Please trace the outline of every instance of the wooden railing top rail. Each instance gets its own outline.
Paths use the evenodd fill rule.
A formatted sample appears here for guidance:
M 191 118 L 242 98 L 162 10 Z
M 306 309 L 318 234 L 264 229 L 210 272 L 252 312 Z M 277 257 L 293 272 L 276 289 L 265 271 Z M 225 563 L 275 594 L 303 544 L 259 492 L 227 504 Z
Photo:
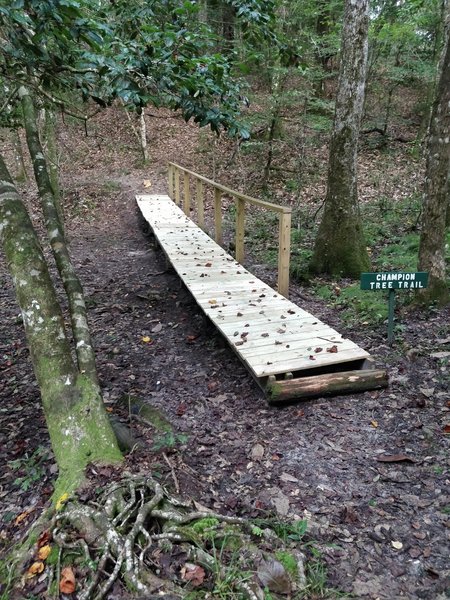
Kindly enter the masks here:
M 246 202 L 280 213 L 287 214 L 291 214 L 292 210 L 291 207 L 287 207 L 278 205 L 252 197 L 227 187 L 194 172 L 173 162 L 169 162 L 170 165 L 194 177 L 199 180 L 236 198 L 242 199 Z

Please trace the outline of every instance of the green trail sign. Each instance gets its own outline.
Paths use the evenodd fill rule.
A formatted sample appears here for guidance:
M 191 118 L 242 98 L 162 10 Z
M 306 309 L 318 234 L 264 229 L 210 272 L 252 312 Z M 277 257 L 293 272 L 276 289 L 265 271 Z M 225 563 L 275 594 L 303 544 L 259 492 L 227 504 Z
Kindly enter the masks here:
M 427 287 L 428 279 L 428 272 L 381 272 L 377 273 L 361 273 L 361 289 L 366 290 L 378 290 L 401 289 L 422 289 Z
M 392 345 L 393 337 L 394 321 L 395 289 L 407 290 L 416 289 L 423 289 L 427 287 L 428 281 L 428 272 L 374 272 L 372 273 L 362 273 L 360 281 L 362 290 L 386 290 L 389 292 L 388 303 L 388 342 Z

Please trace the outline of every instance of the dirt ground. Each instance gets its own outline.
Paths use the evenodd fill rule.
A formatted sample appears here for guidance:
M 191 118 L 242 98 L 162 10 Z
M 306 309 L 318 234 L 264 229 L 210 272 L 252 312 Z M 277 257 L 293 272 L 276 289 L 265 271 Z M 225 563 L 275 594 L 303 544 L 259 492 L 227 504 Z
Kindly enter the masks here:
M 70 128 L 61 135 L 68 157 L 64 166 L 64 186 L 73 217 L 68 225 L 71 251 L 87 297 L 104 398 L 111 411 L 130 424 L 141 446 L 127 458 L 129 469 L 151 470 L 170 486 L 216 510 L 252 517 L 273 516 L 308 520 L 307 540 L 313 542 L 328 570 L 327 585 L 355 597 L 392 600 L 398 598 L 444 599 L 450 595 L 449 533 L 450 511 L 448 447 L 450 418 L 449 369 L 450 309 L 406 313 L 402 317 L 403 330 L 392 348 L 387 345 L 384 327 L 350 326 L 306 288 L 292 284 L 291 299 L 361 345 L 374 356 L 377 366 L 389 370 L 390 386 L 385 390 L 302 402 L 280 408 L 270 407 L 247 371 L 208 322 L 142 229 L 133 194 L 150 190 L 143 181 L 151 180 L 151 192 L 167 192 L 164 175 L 166 159 L 183 160 L 183 149 L 194 147 L 197 140 L 176 138 L 161 121 L 154 129 L 152 165 L 124 167 L 124 157 L 134 141 L 116 133 L 129 144 L 122 155 L 110 137 L 107 143 L 97 135 L 70 150 Z M 55 471 L 39 399 L 10 279 L 0 256 L 0 441 L 2 468 L 0 479 L 0 542 L 5 550 L 22 536 L 51 494 Z M 135 406 L 140 400 L 160 410 L 176 432 L 170 438 L 135 415 Z M 268 268 L 257 273 L 271 284 L 276 275 Z M 32 207 L 35 193 L 30 185 L 24 187 Z M 169 136 L 164 150 L 159 150 L 165 136 Z M 200 155 L 197 168 L 204 173 Z

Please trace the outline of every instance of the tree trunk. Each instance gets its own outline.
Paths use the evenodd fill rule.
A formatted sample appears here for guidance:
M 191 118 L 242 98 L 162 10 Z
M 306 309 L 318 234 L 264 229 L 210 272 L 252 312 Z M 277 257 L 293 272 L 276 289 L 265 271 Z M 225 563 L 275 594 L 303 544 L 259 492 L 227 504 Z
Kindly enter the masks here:
M 64 230 L 64 219 L 61 201 L 61 197 L 59 181 L 59 166 L 58 149 L 56 137 L 56 120 L 54 112 L 48 108 L 42 110 L 43 111 L 44 120 L 42 133 L 43 133 L 44 148 L 46 152 L 46 156 L 48 167 L 48 173 L 49 175 L 59 219 Z
M 148 159 L 147 136 L 147 132 L 144 112 L 143 110 L 140 116 L 140 138 L 141 148 L 143 156 L 144 164 L 148 163 Z
M 367 60 L 367 43 L 369 0 L 347 0 L 345 10 L 339 79 L 333 131 L 330 143 L 327 192 L 324 213 L 317 236 L 311 266 L 313 272 L 356 277 L 363 271 L 369 268 L 370 262 L 364 241 L 358 204 L 357 187 L 357 146 L 364 99 L 365 79 Z
M 330 70 L 330 62 L 332 55 L 326 50 L 323 48 L 329 43 L 324 38 L 329 34 L 330 26 L 330 10 L 329 3 L 325 0 L 317 0 L 316 5 L 317 18 L 316 23 L 316 32 L 318 39 L 318 43 L 315 50 L 316 61 L 320 69 L 320 73 L 314 86 L 316 96 L 321 97 L 326 97 L 325 80 Z
M 431 116 L 427 153 L 424 203 L 422 221 L 422 230 L 420 240 L 418 266 L 419 270 L 429 271 L 429 287 L 419 294 L 423 301 L 435 301 L 441 304 L 446 304 L 449 300 L 449 289 L 446 276 L 445 249 L 446 222 L 448 215 L 450 184 L 449 174 L 450 170 L 450 53 L 449 36 L 447 31 L 442 59 L 440 63 L 440 74 Z M 450 3 L 447 1 L 447 27 L 450 27 Z
M 59 475 L 53 498 L 57 500 L 63 492 L 72 493 L 83 480 L 85 466 L 91 462 L 119 462 L 122 457 L 103 404 L 98 386 L 87 376 L 78 371 L 72 359 L 71 350 L 65 331 L 63 317 L 39 242 L 25 207 L 16 190 L 3 160 L 0 155 L 0 242 L 4 250 L 9 270 L 14 282 L 18 303 L 20 307 L 34 370 L 41 393 L 44 412 L 54 453 L 59 469 Z
M 20 134 L 18 129 L 11 129 L 12 140 L 13 144 L 15 165 L 16 165 L 15 174 L 16 181 L 22 182 L 27 180 L 27 174 L 24 159 L 21 139 Z
M 68 299 L 73 333 L 76 346 L 76 352 L 79 370 L 90 377 L 94 385 L 98 385 L 95 361 L 95 356 L 87 322 L 87 315 L 82 286 L 72 264 L 65 240 L 62 225 L 60 221 L 45 158 L 38 133 L 36 113 L 33 101 L 27 89 L 22 86 L 19 90 L 23 111 L 27 141 L 32 161 L 35 178 L 37 183 L 44 215 L 46 228 L 56 264 L 62 280 Z

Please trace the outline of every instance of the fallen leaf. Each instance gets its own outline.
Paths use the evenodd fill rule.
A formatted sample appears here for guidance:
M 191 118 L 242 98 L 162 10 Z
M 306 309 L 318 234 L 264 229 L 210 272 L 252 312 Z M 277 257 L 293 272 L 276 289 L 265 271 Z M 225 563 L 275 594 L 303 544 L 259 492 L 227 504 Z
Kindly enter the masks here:
M 45 561 L 48 557 L 51 551 L 51 546 L 47 544 L 39 548 L 39 550 L 37 556 L 41 561 Z
M 15 526 L 19 525 L 22 521 L 28 517 L 32 511 L 32 508 L 31 510 L 27 510 L 23 512 L 17 516 L 14 522 Z
M 151 180 L 147 179 L 143 180 L 143 186 L 146 188 L 150 188 L 152 184 Z
M 49 530 L 44 530 L 40 535 L 37 541 L 38 548 L 39 547 L 46 545 L 51 539 L 51 534 Z
M 391 543 L 392 547 L 396 549 L 397 550 L 401 550 L 403 548 L 403 544 L 399 541 L 392 541 Z
M 435 388 L 431 387 L 432 388 L 419 388 L 419 390 L 425 397 L 430 398 L 432 397 L 435 391 Z
M 323 348 L 319 347 L 318 346 L 315 350 L 315 353 L 319 353 L 322 352 Z
M 257 443 L 253 447 L 251 453 L 251 457 L 253 460 L 257 459 L 261 459 L 264 455 L 265 450 L 263 446 L 262 445 Z
M 309 360 L 316 360 L 316 358 L 312 355 L 310 355 L 309 358 Z
M 211 267 L 212 265 L 212 263 L 210 262 L 208 262 L 203 266 L 207 267 Z
M 283 565 L 279 562 L 273 559 L 269 561 L 263 561 L 259 567 L 257 572 L 258 576 L 263 586 L 268 588 L 271 592 L 283 594 L 288 594 L 291 589 L 291 583 L 288 575 Z
M 331 346 L 333 347 L 327 348 L 327 352 L 332 353 L 337 353 L 338 351 L 338 349 L 336 345 Z
M 205 571 L 201 566 L 190 563 L 185 563 L 181 570 L 181 578 L 185 581 L 189 581 L 195 587 L 201 586 L 205 578 Z
M 177 416 L 181 416 L 184 415 L 187 409 L 187 405 L 185 402 L 181 402 L 183 403 L 180 403 L 176 411 Z
M 142 342 L 145 343 L 151 343 L 152 341 L 152 339 L 148 336 L 143 336 L 142 338 Z
M 59 587 L 60 592 L 64 594 L 71 594 L 76 590 L 75 576 L 73 571 L 71 567 L 66 567 L 62 569 L 61 574 L 60 580 Z
M 372 420 L 371 423 L 372 427 L 377 428 L 378 428 L 378 424 L 379 425 L 377 421 L 376 420 Z
M 56 505 L 56 510 L 60 510 L 62 508 L 69 498 L 69 494 L 67 493 L 65 493 L 57 500 Z
M 262 332 L 261 337 L 267 338 L 265 337 L 269 337 L 269 333 L 263 333 Z
M 380 462 L 392 463 L 395 462 L 410 462 L 415 463 L 414 459 L 404 454 L 397 454 L 391 455 L 383 454 L 385 455 L 380 455 L 377 457 L 377 461 Z
M 298 483 L 299 481 L 299 479 L 287 473 L 282 473 L 279 478 L 283 481 L 285 482 Z
M 208 304 L 215 305 L 217 304 L 217 300 L 215 299 L 210 299 L 208 302 L 210 303 Z
M 44 563 L 40 561 L 36 561 L 31 565 L 27 571 L 26 576 L 27 579 L 31 578 L 43 572 L 45 568 L 45 567 Z
M 157 323 L 152 329 L 151 332 L 154 333 L 158 333 L 163 329 L 163 325 L 161 323 Z
M 446 424 L 448 425 L 445 425 L 443 431 L 445 435 L 446 435 L 450 434 L 450 424 Z

